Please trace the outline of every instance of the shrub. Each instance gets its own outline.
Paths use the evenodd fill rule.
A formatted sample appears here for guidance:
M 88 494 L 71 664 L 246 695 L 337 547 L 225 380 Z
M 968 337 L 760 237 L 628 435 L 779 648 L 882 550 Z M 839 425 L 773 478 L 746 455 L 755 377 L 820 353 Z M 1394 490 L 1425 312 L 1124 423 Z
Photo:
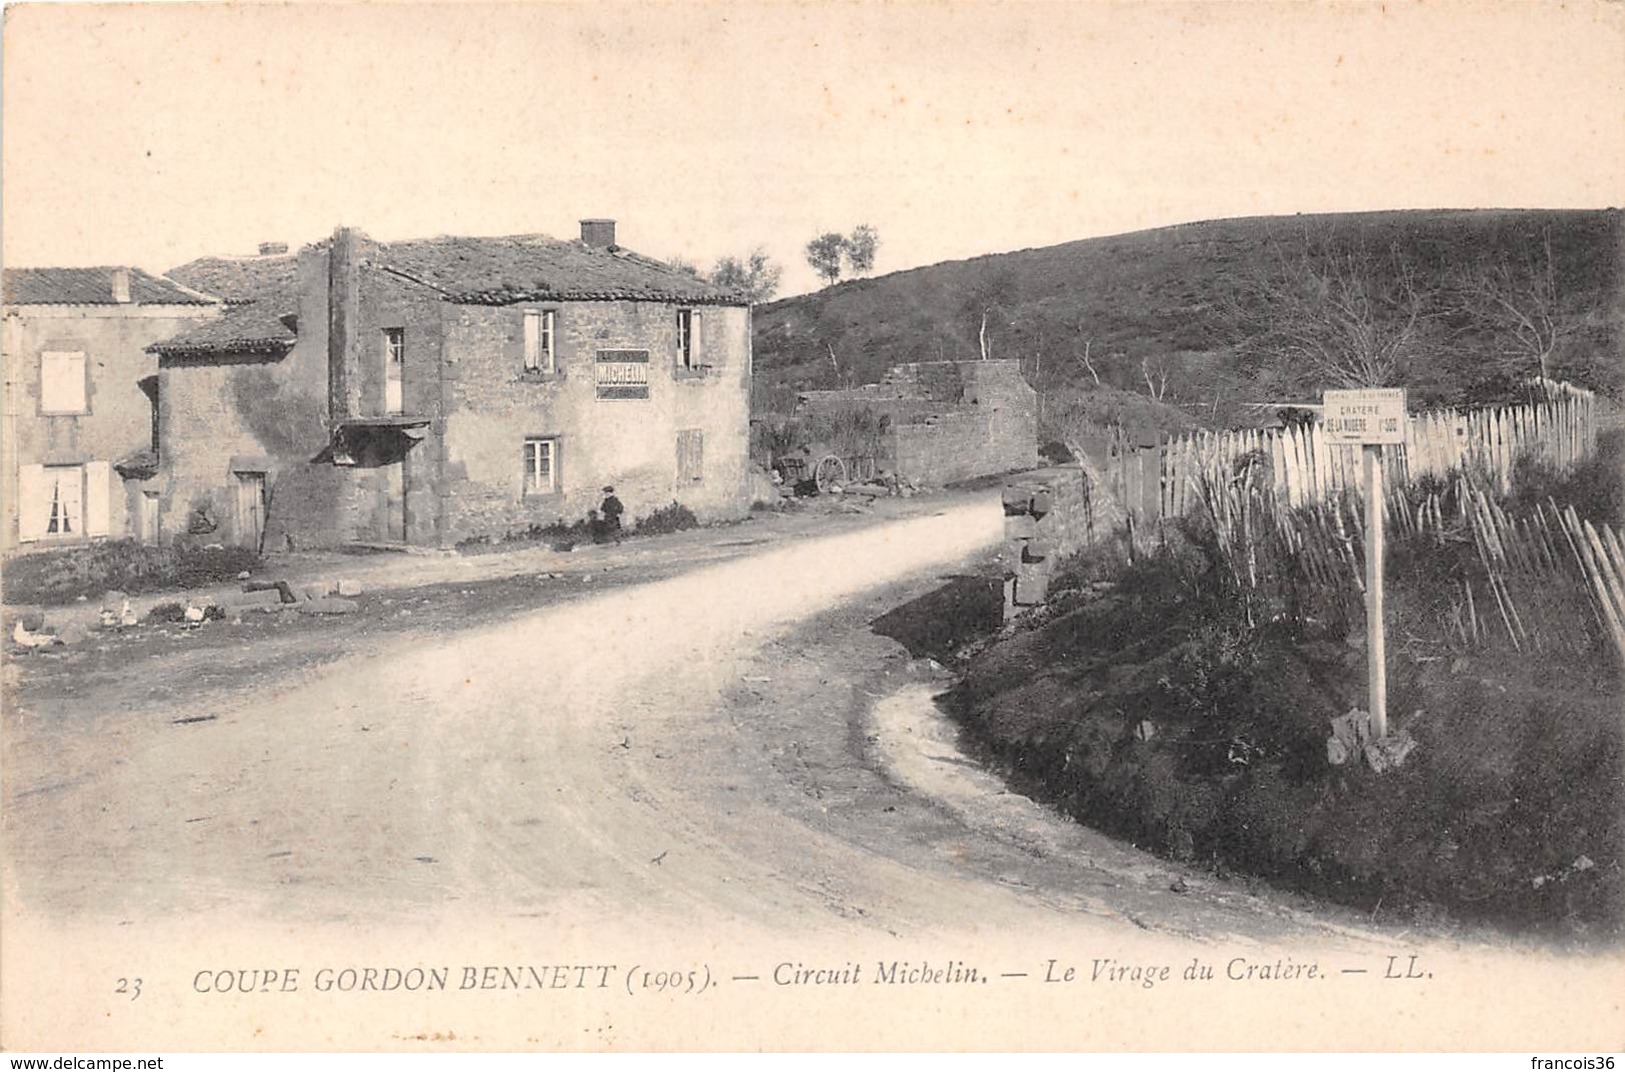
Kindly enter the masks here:
M 891 423 L 889 415 L 868 406 L 859 405 L 826 412 L 787 416 L 770 414 L 751 421 L 751 459 L 765 467 L 805 446 L 820 445 L 845 458 L 869 458 L 883 454 L 883 442 Z
M 1544 460 L 1528 456 L 1519 459 L 1512 477 L 1512 495 L 1507 503 L 1509 511 L 1523 512 L 1552 497 L 1561 506 L 1573 505 L 1581 517 L 1610 525 L 1618 525 L 1625 521 L 1625 446 L 1625 431 L 1614 427 L 1599 433 L 1597 451 L 1563 475 Z
M 200 548 L 147 545 L 131 540 L 118 540 L 18 557 L 6 563 L 4 577 L 6 602 L 60 604 L 114 590 L 134 594 L 170 588 L 195 588 L 234 580 L 243 571 L 252 571 L 262 565 L 261 557 L 247 548 L 229 547 Z
M 691 510 L 674 500 L 669 506 L 660 508 L 647 515 L 637 519 L 634 527 L 636 535 L 656 535 L 667 534 L 698 527 L 699 521 Z
M 177 601 L 164 601 L 151 608 L 147 614 L 145 620 L 148 624 L 164 624 L 180 622 L 184 620 L 185 605 Z

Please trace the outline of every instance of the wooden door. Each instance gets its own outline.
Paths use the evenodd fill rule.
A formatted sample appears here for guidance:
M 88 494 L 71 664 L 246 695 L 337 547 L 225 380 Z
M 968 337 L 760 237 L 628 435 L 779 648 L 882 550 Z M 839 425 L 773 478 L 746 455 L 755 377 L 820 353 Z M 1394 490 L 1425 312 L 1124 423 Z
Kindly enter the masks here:
M 236 493 L 236 531 L 240 545 L 257 551 L 261 545 L 265 520 L 265 473 L 238 473 Z

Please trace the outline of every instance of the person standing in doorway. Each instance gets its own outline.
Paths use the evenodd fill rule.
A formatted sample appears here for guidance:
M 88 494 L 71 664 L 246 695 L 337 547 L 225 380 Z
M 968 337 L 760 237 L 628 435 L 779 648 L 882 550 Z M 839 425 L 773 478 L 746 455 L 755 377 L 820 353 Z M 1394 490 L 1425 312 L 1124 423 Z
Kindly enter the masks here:
M 625 508 L 616 496 L 614 487 L 605 485 L 603 489 L 605 497 L 599 509 L 605 534 L 616 543 L 620 543 L 622 532 L 621 518 Z

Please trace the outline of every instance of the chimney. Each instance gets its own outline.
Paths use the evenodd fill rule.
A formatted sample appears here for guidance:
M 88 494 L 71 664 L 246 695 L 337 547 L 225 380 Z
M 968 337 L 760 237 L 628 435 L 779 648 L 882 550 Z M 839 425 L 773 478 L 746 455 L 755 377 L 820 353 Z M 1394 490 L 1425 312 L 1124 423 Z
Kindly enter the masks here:
M 580 224 L 581 241 L 585 244 L 596 248 L 613 249 L 616 245 L 616 221 L 612 219 L 581 219 Z
M 117 267 L 112 270 L 111 277 L 111 286 L 113 302 L 123 304 L 131 303 L 131 281 L 130 270 L 126 267 Z
M 340 227 L 335 230 L 328 251 L 328 278 L 327 282 L 329 415 L 333 422 L 361 414 L 361 375 L 360 364 L 362 347 L 359 276 L 364 236 L 356 229 Z
M 263 242 L 259 244 L 259 255 L 266 256 L 285 254 L 288 252 L 288 244 L 284 242 Z

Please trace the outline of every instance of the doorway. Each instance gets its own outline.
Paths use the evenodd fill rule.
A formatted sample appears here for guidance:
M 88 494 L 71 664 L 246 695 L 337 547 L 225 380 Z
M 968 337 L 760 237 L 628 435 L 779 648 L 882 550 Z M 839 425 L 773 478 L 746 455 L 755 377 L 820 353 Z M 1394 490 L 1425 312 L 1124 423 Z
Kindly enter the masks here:
M 236 497 L 236 531 L 240 545 L 258 551 L 263 539 L 266 511 L 266 480 L 264 472 L 238 472 L 237 476 Z
M 406 477 L 406 461 L 402 460 L 384 467 L 385 489 L 385 541 L 392 543 L 407 544 Z
M 140 498 L 138 519 L 139 539 L 146 544 L 157 544 L 159 540 L 159 494 L 155 491 L 143 491 Z

